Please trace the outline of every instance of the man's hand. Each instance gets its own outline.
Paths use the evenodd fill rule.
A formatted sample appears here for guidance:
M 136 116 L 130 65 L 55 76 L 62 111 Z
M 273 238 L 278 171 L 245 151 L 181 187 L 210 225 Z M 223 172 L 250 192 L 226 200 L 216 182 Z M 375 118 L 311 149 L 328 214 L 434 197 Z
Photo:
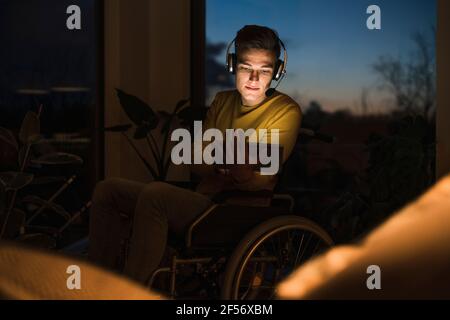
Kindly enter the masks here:
M 233 182 L 237 184 L 244 183 L 248 181 L 253 177 L 254 173 L 255 165 L 250 165 L 249 151 L 249 147 L 248 143 L 244 143 L 244 150 L 237 150 L 241 146 L 237 138 L 238 137 L 234 137 L 234 164 L 227 165 L 228 172 Z M 238 160 L 238 153 L 244 152 L 244 160 L 245 158 L 244 164 L 237 164 Z
M 214 195 L 226 189 L 229 189 L 232 184 L 231 177 L 226 175 L 219 172 L 214 172 L 214 173 L 203 177 L 201 181 L 198 185 L 196 189 L 197 192 L 207 195 Z

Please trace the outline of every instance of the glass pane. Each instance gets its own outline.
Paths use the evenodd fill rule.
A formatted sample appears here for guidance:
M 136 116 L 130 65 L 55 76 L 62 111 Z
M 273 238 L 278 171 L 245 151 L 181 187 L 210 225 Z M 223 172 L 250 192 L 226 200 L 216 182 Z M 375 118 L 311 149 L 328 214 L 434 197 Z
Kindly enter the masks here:
M 322 212 L 329 204 L 344 208 L 365 206 L 354 196 L 362 194 L 366 201 L 376 202 L 376 206 L 370 208 L 374 214 L 363 223 L 371 225 L 416 195 L 434 180 L 435 50 L 436 1 L 420 0 L 376 1 L 381 11 L 381 30 L 371 30 L 367 27 L 369 0 L 292 0 L 278 1 L 260 0 L 230 1 L 206 0 L 206 104 L 209 105 L 217 91 L 234 87 L 234 77 L 225 71 L 226 46 L 244 25 L 255 24 L 268 26 L 276 30 L 287 47 L 288 55 L 287 75 L 278 88 L 300 103 L 304 116 L 302 126 L 335 136 L 336 142 L 332 144 L 300 137 L 297 148 L 286 166 L 289 174 L 285 181 L 291 188 L 317 190 L 332 193 L 331 200 L 340 199 L 344 204 L 324 201 L 324 197 L 318 196 L 317 203 L 312 203 L 313 195 L 305 200 L 305 206 Z M 341 216 L 326 216 L 327 223 L 332 219 L 336 225 L 345 224 L 350 230 L 341 231 L 348 234 L 354 231 L 352 225 L 358 223 L 362 210 L 345 212 L 342 208 Z M 339 198 L 348 190 L 352 196 L 348 200 Z
M 44 199 L 49 199 L 63 184 L 64 180 L 73 175 L 78 176 L 73 184 L 56 197 L 55 202 L 61 205 L 69 212 L 76 212 L 90 198 L 94 158 L 92 151 L 92 140 L 96 133 L 94 119 L 98 90 L 97 57 L 99 13 L 96 8 L 98 4 L 95 0 L 66 1 L 62 0 L 30 0 L 26 1 L 0 0 L 0 124 L 3 133 L 10 131 L 12 141 L 16 141 L 16 147 L 0 139 L 0 149 L 3 155 L 0 159 L 0 171 L 20 170 L 20 160 L 26 147 L 23 128 L 30 125 L 25 123 L 25 115 L 31 111 L 38 115 L 37 123 L 41 126 L 33 132 L 40 134 L 40 138 L 33 141 L 30 153 L 30 163 L 23 169 L 36 175 L 33 183 L 23 190 L 24 195 L 40 196 Z M 68 7 L 74 4 L 80 8 L 81 30 L 69 30 L 66 23 L 73 12 L 67 14 Z M 55 221 L 43 221 L 43 223 L 62 223 L 54 215 Z M 46 180 L 37 178 L 52 178 Z M 68 153 L 63 155 L 56 153 Z

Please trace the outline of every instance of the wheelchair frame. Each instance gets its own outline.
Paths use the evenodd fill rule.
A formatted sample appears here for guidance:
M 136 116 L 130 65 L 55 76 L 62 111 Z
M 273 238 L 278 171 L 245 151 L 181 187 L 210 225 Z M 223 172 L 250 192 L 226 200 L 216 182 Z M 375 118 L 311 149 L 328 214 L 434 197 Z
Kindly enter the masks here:
M 230 256 L 220 255 L 219 258 L 212 256 L 192 254 L 192 257 L 185 258 L 181 258 L 176 254 L 171 256 L 170 266 L 158 268 L 152 272 L 147 285 L 150 289 L 154 289 L 153 287 L 156 277 L 164 273 L 169 273 L 170 277 L 169 295 L 173 299 L 177 297 L 177 275 L 182 265 L 195 265 L 203 267 L 209 263 L 213 263 L 213 269 L 204 271 L 207 275 L 212 274 L 219 276 L 217 268 L 214 264 L 225 265 L 227 268 L 224 272 L 225 276 L 232 256 L 238 259 L 240 256 L 244 256 L 245 252 L 240 255 L 235 252 L 240 246 L 242 240 L 248 237 L 255 230 L 269 220 L 263 220 L 249 231 L 243 239 L 239 239 L 239 244 L 232 249 Z M 214 204 L 196 218 L 190 225 L 186 233 L 182 250 L 185 250 L 189 255 L 195 251 L 193 244 L 193 234 L 198 225 L 209 217 L 211 213 L 221 206 L 228 206 L 221 204 Z M 289 204 L 286 214 L 278 215 L 278 218 L 283 217 L 287 218 L 292 217 L 292 213 L 294 208 L 294 201 L 293 197 L 287 194 L 276 194 L 272 196 L 271 200 L 286 200 Z M 302 219 L 313 227 L 312 229 L 316 228 L 321 230 L 323 234 L 321 240 L 331 246 L 333 243 L 330 237 L 320 227 L 310 220 L 303 218 Z M 221 298 L 227 299 L 231 296 L 224 296 L 224 292 L 222 289 Z M 212 283 L 211 286 L 216 288 L 216 283 Z M 254 246 L 253 251 L 257 248 Z M 241 206 L 245 208 L 248 206 Z M 247 260 L 251 258 L 249 256 Z

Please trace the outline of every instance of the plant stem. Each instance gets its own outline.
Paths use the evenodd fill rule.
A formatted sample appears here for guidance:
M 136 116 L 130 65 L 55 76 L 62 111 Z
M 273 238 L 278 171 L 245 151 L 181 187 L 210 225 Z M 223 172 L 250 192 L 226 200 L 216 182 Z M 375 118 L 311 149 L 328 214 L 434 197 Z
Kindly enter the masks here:
M 162 149 L 161 158 L 161 170 L 162 168 L 161 174 L 164 180 L 166 179 L 167 174 L 170 164 L 170 157 L 166 162 L 166 152 L 169 136 L 171 130 L 172 124 L 172 122 L 179 110 L 184 106 L 185 106 L 189 99 L 184 99 L 186 100 L 181 100 L 176 106 L 170 116 L 168 120 L 169 125 L 167 131 L 165 132 Z
M 169 125 L 168 129 L 165 133 L 163 142 L 162 153 L 162 161 L 161 159 L 162 165 L 162 175 L 164 179 L 166 178 L 168 170 L 170 164 L 169 160 L 165 162 L 167 145 L 171 128 L 173 119 L 175 118 L 176 113 L 177 109 L 175 109 L 175 110 L 170 116 L 169 121 L 168 119 Z
M 13 192 L 12 198 L 6 215 L 4 220 L 3 223 L 0 234 L 0 239 L 2 239 L 6 230 L 9 219 L 12 211 L 15 204 L 17 194 L 17 190 L 16 188 Z
M 170 156 L 166 162 L 166 152 L 170 131 L 171 133 L 172 122 L 178 112 L 190 99 L 186 99 L 179 102 L 174 109 L 174 110 L 170 115 L 169 119 L 168 120 L 169 125 L 167 131 L 165 132 L 162 149 L 161 156 L 161 175 L 164 180 L 165 180 L 167 175 L 170 164 Z
M 157 150 L 159 151 L 155 140 L 152 134 L 150 133 L 146 135 L 146 140 L 150 150 L 156 163 L 158 171 L 158 177 L 161 178 L 161 173 L 162 169 L 160 164 L 161 160 L 160 161 L 160 156 L 159 152 L 155 151 Z M 149 134 L 152 139 L 153 143 L 153 145 L 149 139 Z
M 158 176 L 154 169 L 152 167 L 142 155 L 138 150 L 134 144 L 125 132 L 121 132 L 123 136 L 127 139 L 128 142 L 131 146 L 138 156 L 142 161 L 146 167 L 150 172 L 153 178 L 153 179 L 157 180 L 158 178 Z

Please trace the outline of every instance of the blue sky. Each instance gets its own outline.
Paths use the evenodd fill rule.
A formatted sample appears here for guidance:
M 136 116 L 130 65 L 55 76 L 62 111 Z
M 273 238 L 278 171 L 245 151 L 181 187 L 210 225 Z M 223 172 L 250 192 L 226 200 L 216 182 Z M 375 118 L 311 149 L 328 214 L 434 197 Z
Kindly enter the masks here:
M 229 42 L 235 35 L 236 31 L 246 24 L 257 24 L 269 26 L 276 29 L 287 47 L 289 56 L 288 67 L 288 74 L 279 89 L 292 95 L 303 104 L 307 104 L 311 100 L 316 99 L 327 109 L 333 110 L 345 107 L 358 111 L 362 87 L 370 88 L 369 98 L 374 110 L 380 110 L 385 98 L 382 93 L 376 89 L 377 79 L 370 67 L 381 55 L 389 55 L 407 58 L 415 47 L 410 37 L 417 31 L 423 32 L 431 39 L 431 27 L 436 25 L 436 0 L 430 0 L 282 0 L 278 1 L 260 0 L 206 0 L 207 12 L 207 39 L 213 42 Z M 367 6 L 377 4 L 381 9 L 381 18 L 382 30 L 367 30 L 366 21 L 368 16 L 366 12 Z

